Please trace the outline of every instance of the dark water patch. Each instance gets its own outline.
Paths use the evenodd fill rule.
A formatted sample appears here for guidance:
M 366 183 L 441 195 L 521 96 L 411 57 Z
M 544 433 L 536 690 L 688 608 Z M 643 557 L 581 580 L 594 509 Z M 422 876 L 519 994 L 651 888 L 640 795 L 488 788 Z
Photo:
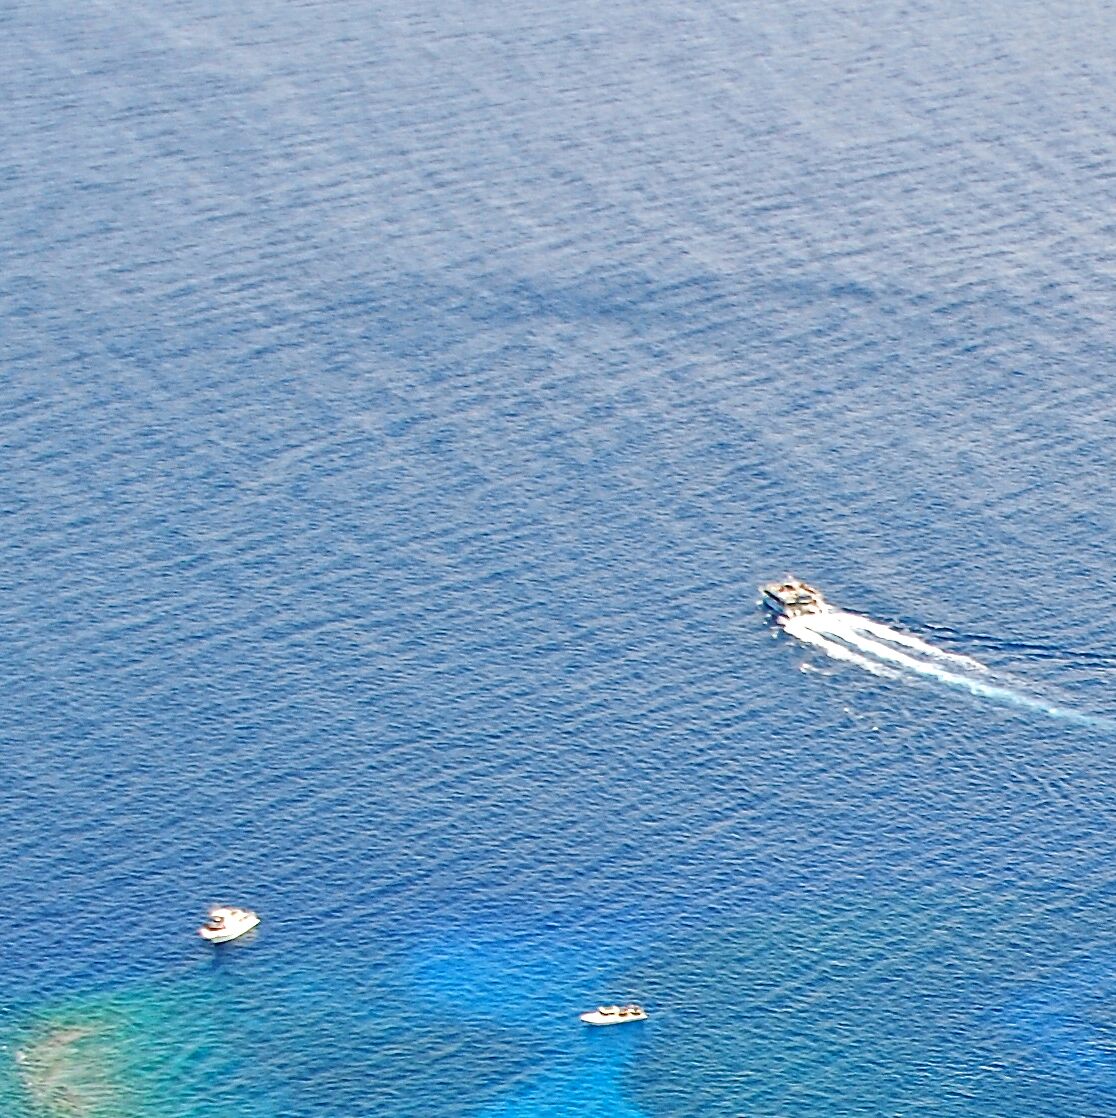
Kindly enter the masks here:
M 1008 1028 L 1001 1015 L 1010 1003 L 1019 1018 L 1027 1013 L 1015 1000 L 1022 980 L 1041 974 L 1056 982 L 1062 959 L 1057 915 L 1052 909 L 1036 913 L 1030 900 L 976 888 L 956 893 L 846 894 L 758 914 L 743 912 L 731 927 L 682 935 L 641 976 L 653 992 L 662 1029 L 649 1033 L 649 1049 L 629 1085 L 645 1112 L 686 1115 L 924 1113 L 945 1116 L 990 1111 L 1007 1104 L 1013 1113 L 1038 1116 L 1063 1108 L 1085 1112 L 1112 1104 L 1111 1084 L 1096 1072 L 1096 1061 L 1082 1073 L 1074 1059 L 1034 1059 L 1035 1034 L 1020 1042 L 1018 1019 Z M 1013 961 L 1022 958 L 1032 961 L 1025 973 Z

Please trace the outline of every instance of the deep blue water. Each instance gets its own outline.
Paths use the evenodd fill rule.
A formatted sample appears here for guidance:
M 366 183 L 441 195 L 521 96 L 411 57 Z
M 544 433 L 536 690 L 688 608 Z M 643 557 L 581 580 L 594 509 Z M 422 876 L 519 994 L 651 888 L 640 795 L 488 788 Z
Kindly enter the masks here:
M 0 618 L 5 646 L 0 675 L 0 1105 L 11 1118 L 193 1118 L 221 1106 L 246 1118 L 396 1116 L 1090 1116 L 1116 1113 L 1116 394 L 1115 11 L 1060 2 L 771 3 L 468 4 L 17 0 L 0 8 Z M 963 679 L 833 657 L 767 625 L 756 603 L 759 582 L 791 571 L 818 583 L 835 603 L 938 647 L 921 666 L 980 661 Z M 254 939 L 213 954 L 193 933 L 212 901 L 252 904 L 264 919 Z M 576 1013 L 616 998 L 647 1004 L 645 1026 L 587 1031 Z

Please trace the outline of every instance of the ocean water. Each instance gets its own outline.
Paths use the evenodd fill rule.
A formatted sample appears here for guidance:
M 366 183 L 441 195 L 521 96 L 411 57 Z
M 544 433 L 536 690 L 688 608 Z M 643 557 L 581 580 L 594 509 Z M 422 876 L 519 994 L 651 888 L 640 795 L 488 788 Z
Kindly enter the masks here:
M 471 4 L 16 0 L 0 7 L 0 632 L 0 1113 L 11 1118 L 194 1118 L 217 1108 L 249 1118 L 895 1116 L 1053 1118 L 1116 1114 L 1116 393 L 1115 11 L 1061 2 L 887 2 Z M 840 610 L 817 625 L 778 630 L 757 606 L 757 584 L 790 571 L 819 584 Z M 251 904 L 263 922 L 250 939 L 213 952 L 194 933 L 214 901 Z M 612 1000 L 641 1000 L 651 1019 L 630 1029 L 585 1029 L 576 1014 Z

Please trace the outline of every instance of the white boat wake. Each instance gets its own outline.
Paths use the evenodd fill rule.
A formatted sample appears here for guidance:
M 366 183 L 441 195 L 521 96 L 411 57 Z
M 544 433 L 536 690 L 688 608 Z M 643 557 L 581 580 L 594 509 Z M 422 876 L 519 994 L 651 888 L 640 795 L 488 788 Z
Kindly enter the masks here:
M 781 618 L 782 627 L 789 635 L 835 659 L 854 664 L 876 675 L 893 678 L 927 678 L 998 702 L 1042 712 L 1050 716 L 1089 725 L 1110 725 L 1109 720 L 1082 714 L 1029 694 L 996 677 L 987 667 L 971 657 L 947 651 L 917 637 L 859 615 L 830 607 L 819 612 Z
M 783 627 L 788 633 L 804 643 L 819 649 L 835 659 L 853 663 L 874 674 L 896 679 L 899 673 L 881 663 L 858 653 L 836 640 L 830 639 L 820 631 L 817 624 L 818 616 L 787 619 L 782 623 Z

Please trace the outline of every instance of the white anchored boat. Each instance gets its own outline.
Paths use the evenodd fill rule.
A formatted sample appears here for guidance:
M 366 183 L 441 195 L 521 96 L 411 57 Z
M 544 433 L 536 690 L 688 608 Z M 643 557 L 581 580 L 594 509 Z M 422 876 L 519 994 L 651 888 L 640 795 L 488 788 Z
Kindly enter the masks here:
M 208 921 L 198 929 L 198 934 L 207 941 L 216 944 L 226 943 L 238 938 L 257 926 L 260 922 L 260 918 L 254 911 L 230 906 L 215 906 L 210 908 Z
M 595 1010 L 580 1014 L 580 1020 L 587 1024 L 599 1026 L 615 1025 L 647 1020 L 648 1016 L 643 1008 L 635 1004 L 631 1004 L 623 1006 L 614 1005 L 608 1006 L 600 1006 Z
M 764 584 L 760 588 L 763 604 L 775 612 L 779 619 L 788 619 L 827 612 L 832 609 L 819 590 L 800 580 L 788 576 L 783 581 Z

